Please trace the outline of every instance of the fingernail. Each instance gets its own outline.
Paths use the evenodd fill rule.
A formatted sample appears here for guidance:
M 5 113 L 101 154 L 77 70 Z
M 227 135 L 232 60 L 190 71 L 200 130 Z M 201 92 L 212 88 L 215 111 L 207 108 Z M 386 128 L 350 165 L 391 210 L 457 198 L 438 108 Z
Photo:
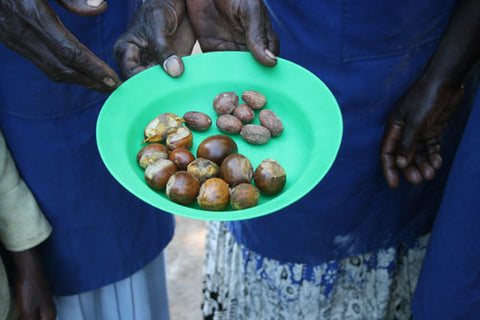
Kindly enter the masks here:
M 401 156 L 397 156 L 396 161 L 397 166 L 400 166 L 398 167 L 403 168 L 407 166 L 407 161 L 405 157 Z
M 90 8 L 91 7 L 95 8 L 100 6 L 104 1 L 105 0 L 87 0 L 87 4 Z
M 103 83 L 109 87 L 113 87 L 118 83 L 113 80 L 113 79 L 109 77 L 106 77 L 102 79 Z
M 268 49 L 267 50 L 266 48 L 265 53 L 270 59 L 275 60 L 276 60 L 276 56 Z
M 183 66 L 181 62 L 179 57 L 175 55 L 172 55 L 164 61 L 163 66 L 164 69 L 167 73 L 168 74 L 173 77 L 179 77 L 183 72 Z

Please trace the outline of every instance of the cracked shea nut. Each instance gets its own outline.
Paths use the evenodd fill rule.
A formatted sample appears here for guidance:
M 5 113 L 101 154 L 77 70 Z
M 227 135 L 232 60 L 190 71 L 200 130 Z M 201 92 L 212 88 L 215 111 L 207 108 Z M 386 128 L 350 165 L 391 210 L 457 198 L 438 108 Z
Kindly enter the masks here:
M 202 158 L 198 158 L 191 162 L 187 167 L 187 171 L 194 175 L 201 184 L 208 179 L 215 177 L 220 177 L 220 169 L 218 165 L 212 161 L 207 159 Z
M 167 159 L 161 159 L 149 165 L 146 169 L 144 174 L 145 180 L 148 186 L 154 190 L 164 190 L 168 180 L 172 174 L 174 174 L 177 170 L 175 164 L 171 161 Z
M 248 124 L 243 126 L 241 132 L 240 130 L 240 134 L 245 141 L 251 144 L 260 145 L 267 143 L 270 139 L 271 135 L 270 130 L 260 125 L 250 124 Z
M 199 192 L 200 186 L 199 182 L 191 173 L 184 171 L 179 171 L 171 175 L 166 185 L 166 194 L 169 200 L 183 205 L 187 205 L 194 202 Z
M 257 91 L 251 90 L 247 90 L 243 92 L 242 96 L 241 96 L 243 101 L 250 107 L 255 110 L 259 110 L 263 108 L 266 104 L 267 101 L 265 96 L 261 93 Z
M 248 208 L 256 206 L 258 203 L 260 195 L 260 191 L 253 185 L 249 183 L 243 183 L 236 186 L 230 190 L 230 204 L 234 210 L 239 210 Z
M 254 180 L 255 184 L 262 193 L 266 195 L 273 195 L 279 193 L 284 188 L 286 181 L 286 172 L 282 166 L 275 160 L 270 158 L 262 161 L 256 169 L 254 173 Z
M 216 121 L 216 125 L 219 130 L 224 133 L 229 134 L 238 134 L 241 130 L 243 126 L 242 122 L 236 117 L 232 115 L 228 114 L 224 114 L 219 116 Z
M 208 130 L 211 126 L 212 122 L 212 119 L 207 114 L 200 112 L 195 111 L 192 111 L 185 113 L 183 117 L 186 126 L 190 129 L 194 131 L 201 132 Z
M 202 209 L 214 211 L 218 211 L 226 209 L 229 203 L 229 188 L 227 183 L 221 179 L 217 178 L 212 178 L 207 180 L 201 185 L 197 201 L 199 205 Z
M 241 104 L 240 104 L 234 109 L 233 114 L 236 117 L 244 124 L 247 124 L 253 121 L 255 117 L 255 114 L 252 108 L 251 108 L 247 105 L 243 103 Z
M 239 99 L 238 95 L 236 93 L 232 92 L 224 92 L 219 94 L 214 98 L 213 105 L 214 110 L 217 115 L 227 114 L 231 114 L 236 106 L 238 105 Z
M 173 150 L 177 148 L 181 148 L 190 149 L 193 145 L 193 136 L 190 130 L 186 127 L 181 127 L 179 128 L 173 133 L 168 134 L 166 139 L 166 143 L 167 147 L 171 150 Z
M 167 137 L 167 135 L 176 132 L 178 128 L 182 127 L 184 120 L 180 117 L 172 113 L 162 113 L 154 119 L 145 127 L 144 132 L 144 142 L 164 142 Z
M 266 127 L 270 132 L 272 137 L 276 137 L 282 134 L 284 127 L 282 122 L 278 116 L 274 111 L 267 109 L 263 109 L 259 114 L 259 120 L 262 126 Z
M 168 150 L 164 145 L 157 143 L 154 143 L 147 145 L 140 149 L 140 150 L 137 154 L 137 162 L 142 169 L 145 170 L 147 166 L 151 164 L 160 159 L 168 159 L 169 155 Z
M 225 158 L 221 165 L 220 170 L 220 177 L 232 187 L 242 183 L 251 183 L 254 173 L 252 164 L 248 158 L 240 154 L 234 154 Z

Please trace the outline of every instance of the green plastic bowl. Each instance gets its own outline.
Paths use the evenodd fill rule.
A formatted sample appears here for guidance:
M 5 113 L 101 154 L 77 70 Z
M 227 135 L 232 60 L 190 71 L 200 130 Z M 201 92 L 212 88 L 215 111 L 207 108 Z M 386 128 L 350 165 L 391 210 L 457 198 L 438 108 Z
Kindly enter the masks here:
M 340 146 L 342 134 L 342 119 L 340 110 L 334 96 L 322 81 L 306 69 L 284 59 L 278 59 L 278 64 L 272 68 L 261 65 L 247 52 L 213 52 L 184 57 L 185 73 L 179 78 L 171 78 L 158 66 L 146 70 L 126 81 L 107 99 L 99 115 L 97 123 L 97 143 L 102 160 L 115 179 L 134 195 L 153 206 L 170 213 L 195 219 L 228 221 L 253 218 L 276 212 L 300 199 L 318 184 L 332 166 Z M 278 161 L 287 172 L 287 182 L 282 192 L 274 196 L 261 196 L 258 206 L 242 210 L 210 211 L 199 209 L 198 205 L 184 206 L 169 201 L 164 192 L 158 192 L 149 188 L 144 180 L 144 173 L 136 162 L 137 152 L 144 146 L 142 142 L 144 129 L 149 122 L 161 113 L 170 112 L 180 116 L 189 111 L 201 111 L 212 117 L 212 127 L 203 133 L 193 132 L 194 144 L 191 150 L 194 154 L 201 141 L 210 136 L 221 133 L 215 126 L 216 116 L 212 107 L 213 100 L 218 93 L 229 91 L 235 92 L 240 96 L 244 90 L 257 90 L 267 97 L 267 108 L 273 110 L 284 123 L 284 133 L 263 145 L 252 145 L 247 143 L 238 135 L 230 135 L 238 145 L 239 153 L 248 157 L 255 169 L 263 159 L 272 158 Z M 258 110 L 254 122 L 258 125 Z

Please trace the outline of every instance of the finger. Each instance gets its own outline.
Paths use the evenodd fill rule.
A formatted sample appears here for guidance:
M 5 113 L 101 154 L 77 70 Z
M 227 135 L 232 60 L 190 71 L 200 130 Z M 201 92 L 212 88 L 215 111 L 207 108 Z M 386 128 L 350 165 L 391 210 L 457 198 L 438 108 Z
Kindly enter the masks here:
M 47 41 L 48 45 L 58 58 L 66 67 L 70 67 L 75 69 L 87 77 L 105 86 L 106 91 L 118 85 L 120 81 L 116 73 L 112 69 L 96 56 L 86 47 L 82 44 L 63 26 L 50 8 L 50 13 L 58 23 L 49 23 L 45 25 L 44 33 L 41 36 Z
M 270 19 L 268 15 L 268 11 L 266 9 L 265 12 L 266 29 L 267 41 L 267 47 L 270 52 L 275 56 L 279 56 L 280 47 L 280 43 L 279 39 L 277 35 L 273 30 L 272 25 Z
M 382 139 L 381 152 L 381 160 L 383 172 L 386 180 L 388 184 L 391 188 L 397 188 L 399 184 L 399 178 L 397 168 L 395 162 L 395 154 L 397 142 L 400 136 L 403 128 L 399 125 L 389 122 L 386 127 L 384 135 Z
M 74 83 L 102 93 L 111 93 L 116 87 L 112 82 L 111 86 L 107 86 L 103 83 L 100 83 L 87 77 L 75 69 L 67 67 L 64 65 L 44 42 L 31 39 L 33 41 L 24 41 L 30 46 L 16 47 L 12 48 L 22 55 L 27 57 L 33 63 L 43 72 L 48 76 L 51 81 L 61 83 Z
M 422 181 L 423 180 L 422 175 L 418 169 L 412 165 L 410 165 L 402 169 L 403 172 L 405 177 L 410 183 L 415 184 L 420 184 Z
M 147 68 L 141 62 L 140 54 L 141 50 L 137 44 L 121 40 L 120 40 L 115 43 L 114 48 L 114 55 L 117 62 L 120 67 L 121 72 L 123 79 L 128 79 Z
M 419 133 L 418 125 L 411 121 L 407 121 L 403 129 L 402 135 L 399 140 L 397 146 L 397 152 L 396 162 L 398 167 L 404 168 L 410 164 L 414 155 L 417 142 L 417 138 Z
M 267 45 L 266 22 L 265 17 L 262 13 L 262 10 L 259 3 L 255 2 L 253 6 L 247 9 L 246 19 L 241 21 L 246 32 L 246 37 L 247 45 L 255 59 L 262 64 L 268 66 L 274 66 L 277 62 L 277 58 Z
M 68 10 L 76 14 L 84 16 L 92 16 L 100 14 L 104 12 L 107 8 L 107 3 L 103 0 L 56 0 L 59 5 Z
M 425 144 L 425 148 L 428 159 L 432 167 L 436 170 L 440 169 L 441 168 L 443 164 L 443 160 L 440 154 L 440 139 L 438 138 L 434 138 L 432 139 L 426 140 Z
M 435 170 L 432 166 L 427 160 L 425 155 L 423 154 L 418 153 L 414 156 L 413 160 L 418 170 L 421 174 L 424 179 L 429 180 L 433 180 L 435 176 Z

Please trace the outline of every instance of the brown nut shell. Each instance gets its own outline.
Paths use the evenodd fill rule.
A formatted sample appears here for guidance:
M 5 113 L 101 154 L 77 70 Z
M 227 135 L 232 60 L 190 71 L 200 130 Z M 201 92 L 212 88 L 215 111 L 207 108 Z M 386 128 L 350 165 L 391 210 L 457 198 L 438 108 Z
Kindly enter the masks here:
M 282 122 L 278 116 L 274 111 L 267 109 L 263 109 L 259 114 L 259 120 L 262 126 L 263 126 L 270 130 L 270 132 L 272 137 L 276 137 L 282 134 L 284 127 Z
M 201 132 L 208 130 L 211 127 L 212 123 L 212 119 L 207 114 L 200 112 L 195 111 L 192 111 L 185 113 L 183 117 L 186 126 L 190 129 L 194 131 Z
M 250 107 L 255 110 L 257 110 L 261 109 L 265 106 L 267 101 L 265 96 L 259 92 L 257 91 L 251 90 L 247 90 L 242 93 L 242 100 Z
M 168 159 L 169 155 L 168 150 L 164 145 L 157 143 L 153 143 L 148 145 L 147 145 L 140 149 L 140 150 L 137 154 L 137 162 L 144 171 L 148 165 L 160 159 Z
M 247 105 L 243 103 L 237 106 L 233 111 L 233 115 L 240 120 L 243 124 L 247 124 L 253 121 L 255 117 L 255 114 L 252 108 L 251 108 Z
M 144 142 L 164 142 L 168 134 L 176 132 L 177 129 L 183 125 L 184 119 L 172 113 L 162 113 L 151 121 L 144 129 Z
M 167 135 L 166 142 L 167 147 L 171 150 L 173 150 L 177 148 L 181 148 L 190 149 L 193 145 L 193 136 L 190 130 L 186 127 L 180 127 L 173 133 Z
M 230 204 L 234 210 L 239 210 L 248 208 L 256 206 L 258 203 L 260 195 L 260 191 L 254 185 L 247 183 L 242 183 L 230 190 Z
M 272 159 L 264 159 L 256 169 L 254 173 L 254 180 L 255 184 L 262 193 L 266 195 L 273 195 L 278 193 L 283 190 L 286 183 L 286 173 L 284 169 L 276 160 Z
M 184 171 L 179 171 L 171 175 L 166 185 L 166 194 L 169 200 L 183 205 L 187 205 L 194 202 L 199 192 L 200 186 L 199 182 L 191 173 Z
M 175 164 L 171 161 L 167 159 L 160 159 L 153 163 L 148 166 L 147 167 L 144 174 L 145 180 L 149 187 L 155 190 L 164 190 L 168 180 L 172 174 L 174 174 L 177 170 Z
M 212 161 L 207 159 L 202 158 L 198 158 L 187 165 L 187 171 L 195 176 L 200 183 L 202 183 L 208 179 L 215 177 L 220 177 L 220 169 L 218 165 Z
M 236 106 L 238 105 L 239 98 L 237 94 L 233 92 L 224 92 L 219 94 L 214 98 L 213 105 L 214 110 L 217 115 L 227 114 L 231 114 Z
M 251 183 L 254 173 L 252 164 L 248 158 L 240 154 L 233 154 L 225 158 L 221 165 L 220 172 L 220 177 L 232 187 L 242 183 Z
M 229 188 L 227 183 L 221 179 L 217 178 L 212 178 L 207 180 L 201 185 L 199 193 L 197 199 L 198 204 L 202 209 L 214 211 L 218 211 L 226 209 L 229 203 Z
M 173 150 L 170 154 L 168 158 L 176 165 L 179 170 L 187 170 L 187 166 L 193 161 L 195 160 L 195 157 L 192 152 L 184 148 L 178 148 Z
M 219 116 L 216 121 L 216 125 L 219 130 L 224 133 L 229 134 L 238 134 L 243 126 L 242 122 L 236 117 L 232 115 L 228 114 L 224 114 Z
M 251 144 L 261 145 L 266 143 L 270 140 L 271 136 L 270 130 L 260 125 L 248 124 L 243 126 L 241 131 L 240 134 L 245 141 Z
M 197 158 L 203 158 L 208 159 L 214 162 L 218 165 L 221 165 L 222 161 L 230 154 L 235 154 L 239 151 L 237 145 L 231 137 L 224 135 L 213 135 L 203 140 L 200 144 L 197 149 Z

